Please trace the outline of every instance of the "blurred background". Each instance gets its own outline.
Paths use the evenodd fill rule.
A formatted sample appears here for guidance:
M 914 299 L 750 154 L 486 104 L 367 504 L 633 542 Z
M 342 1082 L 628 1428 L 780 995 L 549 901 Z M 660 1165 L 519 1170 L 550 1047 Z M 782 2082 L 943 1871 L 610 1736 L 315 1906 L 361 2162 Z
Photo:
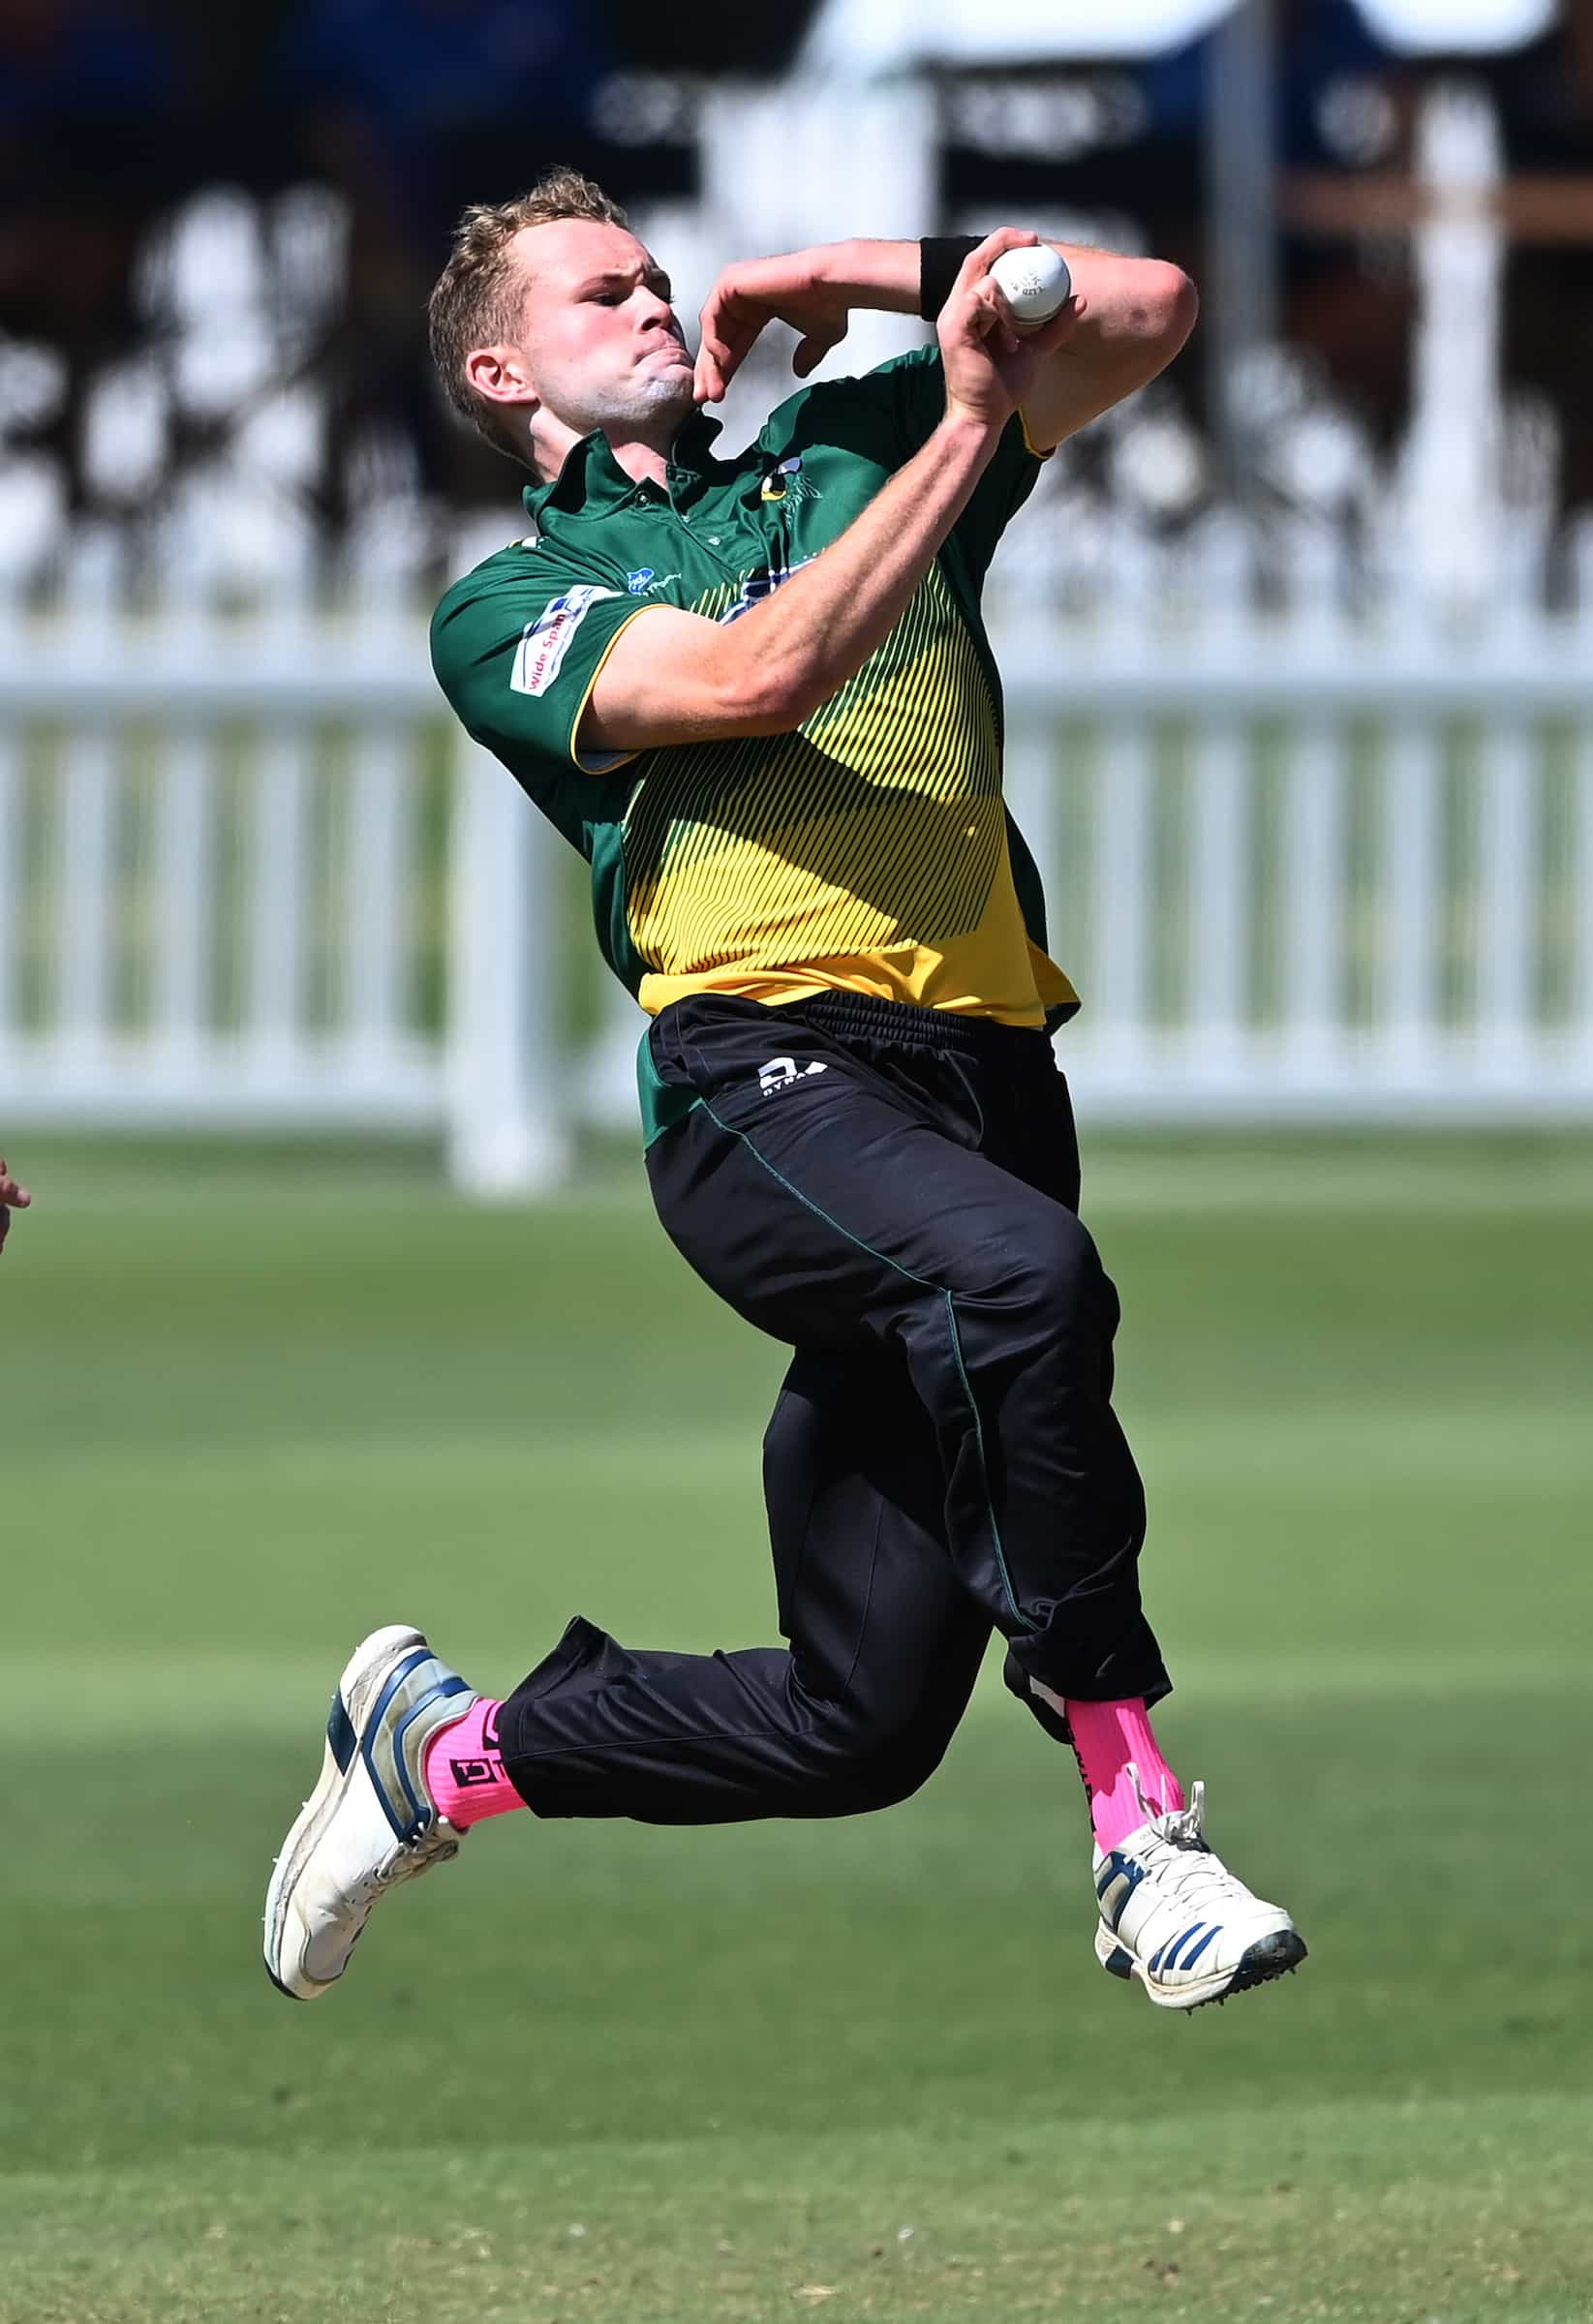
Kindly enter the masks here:
M 1551 1118 L 1593 1111 L 1593 808 L 1583 688 L 1593 607 L 1593 440 L 1577 415 L 1593 335 L 1593 8 L 1538 0 L 1141 0 L 1117 8 L 827 0 L 763 18 L 629 0 L 313 0 L 218 15 L 188 0 L 0 0 L 0 1119 L 414 1130 L 444 1137 L 455 1180 L 484 1193 L 558 1184 L 588 1130 L 628 1126 L 634 1010 L 599 990 L 579 927 L 579 869 L 441 718 L 422 639 L 440 587 L 523 524 L 514 469 L 447 416 L 424 354 L 423 303 L 464 201 L 507 196 L 557 158 L 597 173 L 671 268 L 688 317 L 729 257 L 838 236 L 1025 224 L 1181 261 L 1203 289 L 1200 333 L 1170 375 L 1063 448 L 995 569 L 991 613 L 1011 695 L 1010 789 L 1051 887 L 1054 944 L 1088 1001 L 1067 1052 L 1096 1118 Z M 774 331 L 731 394 L 728 438 L 744 442 L 790 382 L 788 336 Z M 862 369 L 918 335 L 899 318 L 861 318 L 829 369 Z
M 758 2323 L 777 2318 L 1209 2318 L 1211 2324 L 1579 2324 L 1589 2311 L 1590 1928 L 1575 1771 L 1585 1758 L 1593 1188 L 1593 16 L 1588 0 L 807 0 L 782 12 L 611 0 L 0 0 L 0 1149 L 36 1195 L 0 1260 L 0 1724 L 9 1820 L 0 1930 L 0 2324 Z M 655 1225 L 636 1164 L 635 1008 L 596 961 L 584 868 L 449 720 L 429 675 L 426 617 L 446 580 L 525 528 L 517 473 L 450 422 L 425 365 L 421 311 L 455 212 L 573 160 L 622 197 L 693 312 L 723 260 L 834 236 L 1022 225 L 1181 261 L 1203 290 L 1200 331 L 1169 376 L 1062 449 L 996 558 L 988 609 L 1008 693 L 1008 786 L 1049 885 L 1053 948 L 1086 999 L 1058 1045 L 1081 1113 L 1087 1213 L 1124 1299 L 1117 1396 L 1150 1493 L 1145 1587 L 1178 1687 L 1157 1723 L 1176 1764 L 1210 1781 L 1215 1845 L 1307 1930 L 1305 1973 L 1177 2031 L 1095 1968 L 1085 1817 L 1071 1769 L 987 1675 L 942 1772 L 888 1819 L 700 1832 L 505 1819 L 380 1917 L 345 1992 L 293 2012 L 260 1971 L 257 1922 L 271 1854 L 314 1774 L 329 1687 L 365 1630 L 415 1619 L 477 1687 L 506 1692 L 578 1609 L 631 1643 L 698 1650 L 774 1635 L 757 1443 L 784 1361 L 695 1284 Z M 737 382 L 726 427 L 739 445 L 791 382 L 781 332 Z M 915 323 L 860 317 L 832 371 L 914 344 Z

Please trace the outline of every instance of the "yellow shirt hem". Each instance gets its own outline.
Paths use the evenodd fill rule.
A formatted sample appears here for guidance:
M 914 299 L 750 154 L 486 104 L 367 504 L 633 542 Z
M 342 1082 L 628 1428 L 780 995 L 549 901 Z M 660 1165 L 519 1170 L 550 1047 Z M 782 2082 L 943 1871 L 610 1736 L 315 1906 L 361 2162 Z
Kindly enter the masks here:
M 940 950 L 913 947 L 862 956 L 843 956 L 767 968 L 737 963 L 682 974 L 649 973 L 642 978 L 637 996 L 643 1009 L 653 1016 L 692 994 L 719 993 L 752 999 L 766 1006 L 780 1006 L 838 990 L 1026 1027 L 1041 1027 L 1051 1007 L 1076 1007 L 1078 997 L 1065 974 L 1045 955 L 1030 945 L 1028 964 L 1033 973 L 1027 990 L 996 994 L 968 990 L 968 979 L 958 976 L 956 960 Z

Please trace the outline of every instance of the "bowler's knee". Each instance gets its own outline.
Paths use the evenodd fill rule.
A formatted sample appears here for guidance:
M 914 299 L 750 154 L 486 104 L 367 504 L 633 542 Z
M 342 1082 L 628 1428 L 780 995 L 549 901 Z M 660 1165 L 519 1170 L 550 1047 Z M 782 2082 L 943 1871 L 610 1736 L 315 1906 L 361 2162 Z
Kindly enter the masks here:
M 866 1813 L 899 1804 L 918 1790 L 942 1762 L 950 1737 L 941 1726 L 924 1726 L 894 1731 L 873 1728 L 854 1720 L 844 1719 L 834 1723 L 820 1744 L 814 1772 L 832 1798 L 832 1813 Z
M 1115 1299 L 1091 1236 L 1075 1216 L 1058 1206 L 1050 1206 L 1026 1237 L 1005 1296 L 1013 1307 L 1044 1334 L 1065 1335 L 1083 1327 L 1092 1330 L 1115 1321 Z

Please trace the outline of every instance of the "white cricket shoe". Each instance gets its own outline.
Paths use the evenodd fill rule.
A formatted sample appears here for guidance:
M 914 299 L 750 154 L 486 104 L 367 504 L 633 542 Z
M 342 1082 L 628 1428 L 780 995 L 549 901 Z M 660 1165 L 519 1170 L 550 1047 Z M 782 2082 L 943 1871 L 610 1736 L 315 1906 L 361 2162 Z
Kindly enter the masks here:
M 1110 1851 L 1094 1850 L 1094 1879 L 1100 1915 L 1094 1946 L 1102 1966 L 1118 1977 L 1140 1980 L 1151 2002 L 1163 2007 L 1191 2010 L 1291 1972 L 1306 1957 L 1306 1946 L 1284 1909 L 1255 1897 L 1209 1848 L 1203 1833 L 1205 1787 L 1196 1782 L 1187 1808 L 1156 1816 L 1148 1809 L 1148 1820 Z
M 463 1679 L 436 1657 L 420 1631 L 391 1625 L 367 1636 L 345 1667 L 333 1698 L 321 1778 L 284 1842 L 268 1887 L 264 1918 L 264 1962 L 272 1981 L 289 1997 L 307 2001 L 322 1995 L 342 1974 L 375 1902 L 391 1887 L 456 1854 L 463 1835 L 436 1812 L 422 1780 L 426 1748 L 439 1729 L 462 1717 L 478 1697 Z

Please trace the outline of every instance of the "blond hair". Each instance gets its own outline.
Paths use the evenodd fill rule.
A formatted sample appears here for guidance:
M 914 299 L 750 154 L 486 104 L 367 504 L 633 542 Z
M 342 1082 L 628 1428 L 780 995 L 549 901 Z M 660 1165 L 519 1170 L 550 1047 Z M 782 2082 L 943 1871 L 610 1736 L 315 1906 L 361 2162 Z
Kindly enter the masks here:
M 427 302 L 432 358 L 451 405 L 498 449 L 525 462 L 525 446 L 506 440 L 497 409 L 473 388 L 465 372 L 466 359 L 473 351 L 513 337 L 519 327 L 525 286 L 512 256 L 513 239 L 523 229 L 575 218 L 627 228 L 627 213 L 595 183 L 570 167 L 550 168 L 525 194 L 497 205 L 475 204 L 466 209 L 455 227 L 451 255 Z

